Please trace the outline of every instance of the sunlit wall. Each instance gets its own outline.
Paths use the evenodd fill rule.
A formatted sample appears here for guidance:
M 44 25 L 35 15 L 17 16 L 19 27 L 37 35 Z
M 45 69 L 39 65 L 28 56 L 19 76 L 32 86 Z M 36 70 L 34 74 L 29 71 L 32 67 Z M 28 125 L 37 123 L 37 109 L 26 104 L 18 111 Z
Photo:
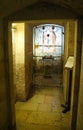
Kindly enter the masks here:
M 16 99 L 19 100 L 24 100 L 25 98 L 25 62 L 24 58 L 25 60 L 24 49 L 24 23 L 13 23 L 12 26 L 12 39 L 13 55 L 13 70 L 14 76 L 13 74 L 14 80 L 15 91 Z

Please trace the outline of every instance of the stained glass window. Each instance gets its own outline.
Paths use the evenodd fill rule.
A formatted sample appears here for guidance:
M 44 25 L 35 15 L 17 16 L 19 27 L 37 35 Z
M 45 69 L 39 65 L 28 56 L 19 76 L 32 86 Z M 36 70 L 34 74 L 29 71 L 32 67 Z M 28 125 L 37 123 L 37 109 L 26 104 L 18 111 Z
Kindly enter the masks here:
M 44 55 L 48 56 L 50 55 L 54 56 L 58 56 L 61 55 L 62 47 L 61 49 L 63 40 L 62 36 L 63 38 L 62 32 L 63 34 L 63 28 L 64 27 L 53 24 L 43 24 L 45 25 L 40 25 L 33 28 L 33 55 L 36 56 L 46 56 Z

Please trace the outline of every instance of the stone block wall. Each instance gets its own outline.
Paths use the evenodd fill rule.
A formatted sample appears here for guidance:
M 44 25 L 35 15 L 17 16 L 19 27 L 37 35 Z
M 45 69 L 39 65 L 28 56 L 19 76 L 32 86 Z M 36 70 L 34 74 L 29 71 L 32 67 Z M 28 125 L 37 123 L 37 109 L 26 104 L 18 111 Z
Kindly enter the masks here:
M 79 79 L 82 77 L 82 59 L 81 55 L 82 43 L 82 27 L 83 23 L 82 25 L 83 21 L 82 23 L 81 20 L 77 20 L 79 21 L 76 21 L 75 26 L 76 24 L 75 31 L 76 29 L 75 33 L 76 31 L 75 36 L 75 47 L 74 51 L 75 50 L 74 54 L 75 62 L 74 61 L 73 76 L 72 90 L 71 105 L 71 111 L 72 115 L 71 120 L 71 128 L 72 130 L 76 130 L 76 127 L 77 121 L 79 125 L 80 126 L 78 130 L 82 130 L 83 128 L 81 123 L 82 121 L 82 116 L 83 116 L 81 112 L 82 108 L 82 101 L 81 96 L 83 95 L 82 93 L 82 85 L 81 87 L 82 83 L 81 85 L 82 80 Z M 81 74 L 80 72 L 81 69 Z M 79 101 L 78 99 L 79 96 Z M 81 91 L 79 91 L 80 89 Z M 78 121 L 77 120 L 78 117 Z
M 3 31 L 2 24 L 3 26 L 1 19 L 0 21 L 0 130 L 6 130 L 8 127 L 8 113 L 7 98 L 7 90 L 6 92 L 7 88 L 6 83 L 5 70 L 4 55 L 4 51 L 3 38 L 2 40 L 3 36 Z
M 13 70 L 16 72 L 15 75 L 15 82 L 16 84 L 15 83 L 16 91 L 16 100 L 20 100 L 21 101 L 26 100 L 25 87 L 25 68 L 24 64 L 18 64 L 20 63 L 16 64 L 16 68 Z
M 13 23 L 12 26 L 13 31 L 12 32 L 12 39 L 13 55 L 13 74 L 14 80 L 13 78 L 14 82 L 14 88 L 15 90 L 14 89 L 15 95 L 16 100 L 15 98 L 15 100 L 25 101 L 26 100 L 25 83 L 25 53 L 24 48 L 25 50 L 24 34 L 24 23 Z
M 74 56 L 74 52 L 75 40 L 75 20 L 71 20 L 67 21 L 65 33 L 65 48 L 64 53 L 65 51 L 64 62 L 64 66 L 67 60 L 68 56 Z M 64 101 L 67 102 L 68 89 L 69 83 L 69 70 L 68 70 L 64 68 L 63 73 L 63 79 L 64 93 Z
M 75 20 L 70 20 L 69 23 L 69 36 L 68 49 L 68 56 L 74 56 L 74 52 L 75 40 Z
M 26 87 L 26 97 L 29 98 L 30 93 L 32 85 L 33 79 L 32 80 L 33 76 L 33 28 L 31 24 L 27 22 L 25 22 L 25 67 L 26 71 L 25 73 Z
M 78 106 L 77 120 L 77 130 L 82 130 L 83 128 L 83 36 L 82 38 L 82 49 L 81 62 L 81 71 L 80 80 L 79 93 Z

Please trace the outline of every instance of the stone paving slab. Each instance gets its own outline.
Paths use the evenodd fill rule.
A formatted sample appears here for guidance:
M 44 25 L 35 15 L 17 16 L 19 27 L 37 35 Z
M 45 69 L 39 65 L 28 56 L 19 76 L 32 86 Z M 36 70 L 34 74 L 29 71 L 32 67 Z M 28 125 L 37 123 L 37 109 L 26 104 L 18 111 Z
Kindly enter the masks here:
M 19 109 L 18 107 L 15 109 L 19 110 L 18 109 L 22 110 L 33 111 L 37 111 L 38 105 L 38 103 L 33 103 L 29 102 L 31 103 L 24 103 L 20 105 L 19 104 Z
M 29 111 L 23 110 L 16 110 L 16 122 L 21 122 L 21 123 L 26 121 L 27 117 L 30 113 Z
M 39 104 L 38 109 L 39 112 L 51 112 L 52 111 L 52 107 L 51 104 Z
M 19 125 L 17 126 L 17 130 L 68 130 L 66 129 L 62 129 L 62 128 L 58 126 L 58 127 L 54 125 L 42 125 L 38 124 L 40 125 L 36 124 L 38 125 L 32 124 L 27 124 L 25 125 Z
M 37 89 L 29 100 L 25 102 L 17 102 L 15 106 L 16 108 L 16 116 L 17 130 L 70 130 L 70 122 L 69 124 L 70 118 L 70 112 L 68 112 L 64 114 L 63 115 L 62 110 L 63 108 L 61 106 L 61 98 L 62 94 L 61 96 L 62 91 L 59 91 L 59 88 L 54 88 L 48 87 L 50 88 L 43 88 Z
M 30 102 L 35 104 L 40 103 L 44 103 L 44 101 L 45 95 L 40 93 L 41 94 L 34 94 L 28 101 L 29 104 Z
M 61 120 L 61 115 L 59 113 L 45 112 L 32 112 L 28 117 L 26 121 L 28 123 L 37 124 L 41 124 L 45 125 L 43 124 L 51 125 L 53 125 L 51 124 L 58 126 L 56 125 L 60 126 L 61 122 L 60 124 Z

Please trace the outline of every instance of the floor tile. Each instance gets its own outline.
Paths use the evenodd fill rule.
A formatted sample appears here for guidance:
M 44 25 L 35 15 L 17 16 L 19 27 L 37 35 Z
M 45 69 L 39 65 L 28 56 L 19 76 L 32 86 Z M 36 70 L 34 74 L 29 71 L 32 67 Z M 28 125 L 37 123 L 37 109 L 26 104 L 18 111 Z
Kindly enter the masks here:
M 27 125 L 26 126 L 26 130 L 61 130 L 60 127 L 58 127 L 54 125 L 42 125 L 38 124 L 38 125 L 33 124 L 29 124 Z
M 27 116 L 31 113 L 25 110 L 21 111 L 23 110 L 16 110 L 16 121 L 19 122 L 25 122 L 27 118 Z
M 41 112 L 51 112 L 52 110 L 52 108 L 51 104 L 39 104 L 38 107 L 38 111 Z
M 61 121 L 61 117 L 59 113 L 45 112 L 33 112 L 28 116 L 27 123 L 37 124 L 41 124 L 46 125 L 46 124 L 53 125 L 51 124 L 58 126 L 56 125 L 60 126 L 61 122 L 59 121 Z
M 44 103 L 52 104 L 54 97 L 50 95 L 47 95 L 46 94 Z
M 60 105 L 52 105 L 52 112 L 57 112 L 61 113 L 62 111 L 62 109 Z
M 18 102 L 15 104 L 16 110 L 16 116 L 17 130 L 70 130 L 70 112 L 65 113 L 62 113 L 61 101 L 62 92 L 61 88 L 55 87 L 46 87 L 44 88 L 35 88 L 34 92 L 32 96 L 28 101 L 24 102 Z
M 38 105 L 39 104 L 35 103 L 31 102 L 33 103 L 29 102 L 31 103 L 26 102 L 28 103 L 23 103 L 21 107 L 20 108 L 20 104 L 18 109 L 18 106 L 16 109 L 24 110 L 33 111 L 37 111 Z M 18 103 L 17 102 L 17 104 L 18 104 Z
M 38 94 L 34 94 L 28 101 L 29 104 L 30 102 L 35 104 L 40 103 L 44 103 L 44 101 L 45 95 L 41 94 L 41 92 Z

